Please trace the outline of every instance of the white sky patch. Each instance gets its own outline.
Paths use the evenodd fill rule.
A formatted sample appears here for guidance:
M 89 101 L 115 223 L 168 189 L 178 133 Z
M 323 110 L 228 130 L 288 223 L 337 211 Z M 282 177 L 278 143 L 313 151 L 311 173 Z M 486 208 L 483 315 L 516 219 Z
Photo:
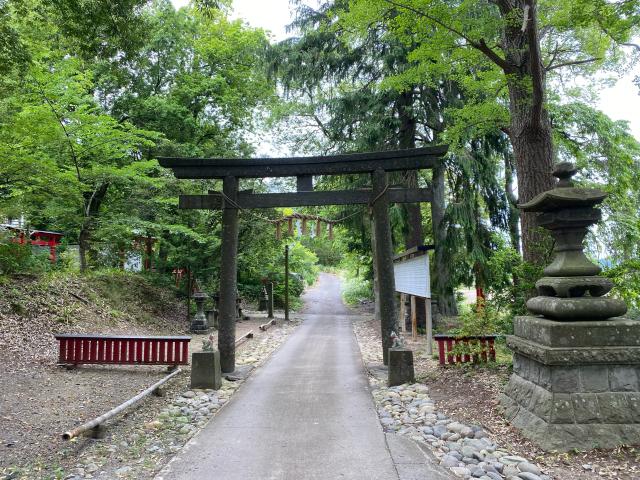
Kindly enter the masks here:
M 635 67 L 633 71 L 629 73 L 619 80 L 614 86 L 599 92 L 598 108 L 614 120 L 628 120 L 632 134 L 640 141 L 640 89 L 633 83 L 634 77 L 640 76 L 640 67 Z

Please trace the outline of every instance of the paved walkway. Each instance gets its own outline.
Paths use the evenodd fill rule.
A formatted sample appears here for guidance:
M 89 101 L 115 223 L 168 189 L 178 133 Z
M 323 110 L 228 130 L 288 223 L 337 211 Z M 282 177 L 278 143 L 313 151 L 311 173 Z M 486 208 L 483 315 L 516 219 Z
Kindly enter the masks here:
M 394 446 L 388 443 L 377 418 L 348 314 L 340 299 L 340 284 L 335 276 L 322 274 L 317 285 L 305 295 L 305 321 L 267 362 L 251 376 L 216 417 L 187 445 L 157 478 L 177 480 L 196 479 L 240 480 L 337 479 L 389 480 L 398 479 L 398 469 L 392 457 Z

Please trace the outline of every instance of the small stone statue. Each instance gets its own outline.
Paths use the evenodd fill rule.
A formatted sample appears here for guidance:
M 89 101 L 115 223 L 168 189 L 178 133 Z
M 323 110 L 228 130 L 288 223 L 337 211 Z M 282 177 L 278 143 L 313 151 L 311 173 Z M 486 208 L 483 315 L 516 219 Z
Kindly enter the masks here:
M 392 344 L 391 348 L 401 348 L 401 349 L 405 348 L 405 341 L 403 337 L 398 335 L 397 335 L 395 331 L 392 331 L 390 337 L 393 343 Z
M 213 341 L 214 339 L 212 334 L 210 334 L 207 339 L 202 341 L 202 351 L 206 352 L 210 352 L 214 350 L 213 345 Z

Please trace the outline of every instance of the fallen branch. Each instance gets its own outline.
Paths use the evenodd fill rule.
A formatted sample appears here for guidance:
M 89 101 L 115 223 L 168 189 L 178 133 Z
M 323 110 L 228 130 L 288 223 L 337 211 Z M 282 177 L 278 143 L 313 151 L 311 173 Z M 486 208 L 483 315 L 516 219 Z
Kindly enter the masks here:
M 70 292 L 69 291 L 70 295 L 84 303 L 84 304 L 89 305 L 90 303 L 89 301 L 82 297 L 72 292 Z
M 259 326 L 259 328 L 261 331 L 265 331 L 271 326 L 276 324 L 276 320 L 274 319 L 272 320 Z
M 249 339 L 254 337 L 254 334 L 252 330 L 248 332 L 240 338 L 235 341 L 235 346 L 237 347 L 245 342 Z
M 178 369 L 173 372 L 134 397 L 118 406 L 106 413 L 80 426 L 75 429 L 62 434 L 62 438 L 65 440 L 69 440 L 80 435 L 85 432 L 91 429 L 96 429 L 101 426 L 101 424 L 139 401 L 145 397 L 159 389 L 159 387 L 178 374 L 183 370 Z

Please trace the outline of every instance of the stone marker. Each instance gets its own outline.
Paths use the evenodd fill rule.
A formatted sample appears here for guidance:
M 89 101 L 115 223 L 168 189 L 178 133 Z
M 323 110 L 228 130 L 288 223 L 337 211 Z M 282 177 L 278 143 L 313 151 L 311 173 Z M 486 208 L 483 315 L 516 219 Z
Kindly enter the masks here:
M 217 350 L 210 351 L 194 352 L 192 355 L 191 382 L 191 388 L 212 389 L 216 390 L 220 388 L 222 384 L 222 376 L 220 362 L 220 352 Z
M 520 207 L 523 211 L 538 212 L 537 225 L 550 230 L 555 240 L 554 261 L 544 270 L 545 276 L 535 284 L 539 295 L 527 301 L 527 307 L 535 316 L 517 317 L 514 321 L 514 335 L 507 338 L 507 344 L 514 352 L 513 364 L 514 372 L 501 398 L 507 418 L 527 437 L 546 450 L 567 451 L 573 449 L 612 448 L 621 444 L 640 444 L 640 322 L 617 317 L 626 313 L 626 305 L 619 299 L 604 297 L 613 286 L 610 280 L 599 276 L 600 267 L 590 262 L 584 254 L 582 243 L 588 227 L 600 221 L 601 213 L 596 207 L 607 195 L 598 189 L 575 188 L 570 178 L 577 172 L 571 163 L 561 163 L 553 173 L 560 179 L 555 189 L 544 192 Z
M 414 383 L 415 381 L 413 355 L 412 350 L 400 347 L 393 348 L 393 347 L 388 350 L 389 355 L 388 366 L 388 386 L 394 386 L 406 383 Z

